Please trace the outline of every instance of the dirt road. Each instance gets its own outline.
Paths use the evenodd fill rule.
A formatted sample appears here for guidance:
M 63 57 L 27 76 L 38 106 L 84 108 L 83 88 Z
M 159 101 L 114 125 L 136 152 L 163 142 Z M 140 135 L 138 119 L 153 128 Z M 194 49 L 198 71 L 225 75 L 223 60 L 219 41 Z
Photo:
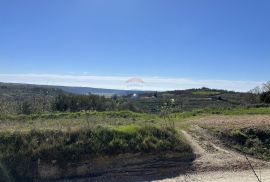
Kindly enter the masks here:
M 258 182 L 257 178 L 255 177 L 251 170 L 247 171 L 240 171 L 236 172 L 230 171 L 221 172 L 223 171 L 211 172 L 203 172 L 195 174 L 194 173 L 189 175 L 184 175 L 174 178 L 161 180 L 155 182 Z M 259 177 L 261 180 L 261 182 L 270 182 L 270 170 L 266 169 L 264 169 L 260 171 L 257 170 Z
M 251 169 L 249 164 L 244 155 L 221 146 L 217 146 L 215 140 L 210 136 L 202 129 L 198 127 L 195 127 L 197 130 L 190 133 L 183 131 L 182 132 L 188 141 L 191 145 L 197 157 L 195 161 L 193 162 L 194 172 L 179 176 L 174 178 L 168 179 L 159 180 L 159 182 L 190 182 L 231 182 L 254 182 L 258 181 L 256 177 Z M 262 182 L 270 182 L 270 172 L 269 163 L 256 159 L 248 157 L 258 176 Z

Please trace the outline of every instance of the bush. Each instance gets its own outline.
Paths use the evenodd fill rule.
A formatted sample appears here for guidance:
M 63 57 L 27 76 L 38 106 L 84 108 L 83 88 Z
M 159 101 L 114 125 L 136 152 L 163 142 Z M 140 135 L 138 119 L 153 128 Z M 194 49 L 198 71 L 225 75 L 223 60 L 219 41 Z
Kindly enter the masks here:
M 210 131 L 211 131 L 216 135 L 226 144 L 230 147 L 232 147 L 244 153 L 249 154 L 262 159 L 269 160 L 270 160 L 270 128 L 268 127 L 261 128 L 259 127 L 248 127 L 246 128 L 242 128 L 236 129 L 231 128 L 229 129 L 215 128 L 215 130 L 211 129 Z
M 21 106 L 21 113 L 26 115 L 30 115 L 32 112 L 31 104 L 27 102 L 23 102 Z

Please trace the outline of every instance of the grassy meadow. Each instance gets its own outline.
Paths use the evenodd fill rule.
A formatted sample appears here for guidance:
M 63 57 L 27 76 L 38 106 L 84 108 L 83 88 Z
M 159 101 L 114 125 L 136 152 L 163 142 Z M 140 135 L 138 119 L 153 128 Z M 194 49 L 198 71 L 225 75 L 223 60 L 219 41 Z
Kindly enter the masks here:
M 1 116 L 0 129 L 0 136 L 1 140 L 0 147 L 0 157 L 1 165 L 4 166 L 6 172 L 12 176 L 22 180 L 20 177 L 32 176 L 36 174 L 37 166 L 39 161 L 51 162 L 56 160 L 58 165 L 64 164 L 67 162 L 77 162 L 89 158 L 94 158 L 100 156 L 110 156 L 128 153 L 141 153 L 142 155 L 148 153 L 159 153 L 174 152 L 186 154 L 192 154 L 192 150 L 181 134 L 176 130 L 170 127 L 161 125 L 163 119 L 156 115 L 135 113 L 128 111 L 120 112 L 88 112 L 66 113 L 35 114 L 33 115 L 9 115 Z

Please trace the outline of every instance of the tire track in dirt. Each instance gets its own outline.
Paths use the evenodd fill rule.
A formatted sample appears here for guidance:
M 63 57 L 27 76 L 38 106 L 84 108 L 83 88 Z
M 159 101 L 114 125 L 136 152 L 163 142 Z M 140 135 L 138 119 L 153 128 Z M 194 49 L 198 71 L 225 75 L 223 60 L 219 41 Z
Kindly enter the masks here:
M 217 141 L 212 137 L 204 130 L 198 126 L 194 126 L 193 130 L 189 132 L 181 131 L 191 146 L 193 150 L 196 155 L 196 159 L 193 163 L 193 167 L 194 171 L 184 175 L 181 175 L 175 178 L 161 180 L 158 182 L 190 182 L 188 181 L 195 182 L 243 182 L 252 182 L 258 181 L 249 166 L 248 162 L 243 154 L 237 152 L 219 145 Z M 270 172 L 269 163 L 264 161 L 249 157 L 250 161 L 255 168 L 256 172 L 260 177 L 262 182 L 270 182 Z
M 249 170 L 250 166 L 244 155 L 235 151 L 216 144 L 217 140 L 212 137 L 203 129 L 195 125 L 195 130 L 191 132 L 181 131 L 191 145 L 194 151 L 197 156 L 196 160 L 193 163 L 196 171 L 201 171 L 205 172 L 205 171 L 228 170 L 234 171 L 245 170 Z M 262 168 L 269 167 L 269 163 L 255 158 L 249 157 L 250 161 L 255 168 Z

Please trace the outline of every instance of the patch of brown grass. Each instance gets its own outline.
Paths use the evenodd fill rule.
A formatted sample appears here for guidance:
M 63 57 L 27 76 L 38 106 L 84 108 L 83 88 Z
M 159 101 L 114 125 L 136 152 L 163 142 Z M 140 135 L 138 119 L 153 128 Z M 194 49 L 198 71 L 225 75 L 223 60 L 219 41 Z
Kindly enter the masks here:
M 207 116 L 199 118 L 193 119 L 191 122 L 198 125 L 203 126 L 222 126 L 220 127 L 233 126 L 245 127 L 256 126 L 269 126 L 270 124 L 270 115 L 219 115 L 217 116 Z

